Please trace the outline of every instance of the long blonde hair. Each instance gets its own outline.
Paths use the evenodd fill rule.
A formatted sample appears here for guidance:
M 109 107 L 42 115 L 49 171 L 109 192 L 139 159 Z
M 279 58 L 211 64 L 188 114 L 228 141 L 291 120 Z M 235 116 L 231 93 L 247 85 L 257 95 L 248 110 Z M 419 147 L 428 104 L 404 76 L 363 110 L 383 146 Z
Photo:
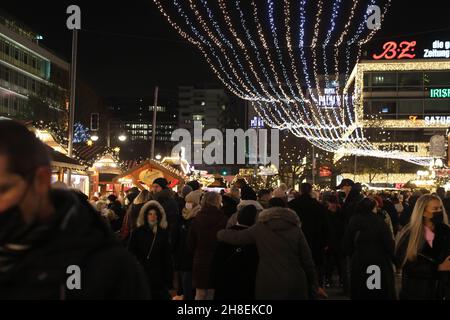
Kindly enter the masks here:
M 404 230 L 398 235 L 396 243 L 396 251 L 404 240 L 407 235 L 409 235 L 409 239 L 406 251 L 405 259 L 402 263 L 402 267 L 407 261 L 412 261 L 416 260 L 418 253 L 422 247 L 425 241 L 424 234 L 423 215 L 427 206 L 430 202 L 435 200 L 439 201 L 443 210 L 443 214 L 444 222 L 447 226 L 449 224 L 447 215 L 441 199 L 434 195 L 422 195 L 417 201 L 415 205 L 414 209 L 412 213 L 410 223 L 405 226 Z

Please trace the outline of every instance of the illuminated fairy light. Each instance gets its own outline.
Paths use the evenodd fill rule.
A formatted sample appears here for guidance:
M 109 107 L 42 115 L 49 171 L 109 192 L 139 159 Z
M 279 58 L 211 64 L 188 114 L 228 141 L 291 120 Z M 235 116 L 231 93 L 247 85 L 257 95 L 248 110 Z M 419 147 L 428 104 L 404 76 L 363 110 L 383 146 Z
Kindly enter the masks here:
M 260 99 L 264 100 L 263 96 L 260 94 L 253 84 L 239 59 L 235 50 L 231 42 L 227 40 L 221 31 L 211 11 L 204 0 L 201 1 L 207 11 L 209 19 L 212 23 L 216 31 L 223 41 L 229 46 L 233 53 L 233 55 L 240 71 L 243 73 L 247 83 L 250 85 L 256 95 L 260 97 Z M 222 47 L 221 43 L 214 35 L 209 29 L 204 20 L 199 13 L 194 4 L 191 0 L 189 0 L 190 5 L 191 9 L 195 12 L 195 16 L 203 28 L 203 29 L 208 35 L 219 47 L 223 55 L 227 57 L 225 50 Z M 253 73 L 256 78 L 258 83 L 262 83 L 261 82 L 258 76 L 251 64 L 251 69 Z M 230 59 L 226 58 L 230 66 L 232 66 Z M 264 90 L 263 86 L 260 86 L 266 94 L 266 96 L 269 94 Z M 246 60 L 249 61 L 249 59 Z
M 234 81 L 233 79 L 227 71 L 220 58 L 217 54 L 215 49 L 213 45 L 205 38 L 191 22 L 187 14 L 183 10 L 178 1 L 179 0 L 173 0 L 174 5 L 176 6 L 179 13 L 184 19 L 186 24 L 196 36 L 200 41 L 208 46 L 211 52 L 218 62 L 220 67 L 224 72 L 226 76 L 230 81 L 231 85 L 232 83 L 235 88 L 241 88 Z M 236 78 L 239 83 L 244 90 L 251 99 L 262 99 L 254 95 L 250 94 L 251 91 L 240 78 L 237 73 L 227 55 L 226 55 L 222 49 L 222 55 L 225 59 L 230 67 L 231 71 Z M 210 32 L 208 35 L 213 41 L 216 40 Z M 215 42 L 220 49 L 221 47 L 219 42 Z
M 257 112 L 270 126 L 293 132 L 297 136 L 304 137 L 317 146 L 331 152 L 336 152 L 343 149 L 358 154 L 368 154 L 383 157 L 400 157 L 400 155 L 376 150 L 364 136 L 362 128 L 351 129 L 355 122 L 360 126 L 358 106 L 359 101 L 355 101 L 355 96 L 360 98 L 360 88 L 357 84 L 352 91 L 343 95 L 342 105 L 331 109 L 321 109 L 319 99 L 324 91 L 319 80 L 317 47 L 320 42 L 323 49 L 325 86 L 330 84 L 326 47 L 330 45 L 336 26 L 336 21 L 340 15 L 342 0 L 334 0 L 330 24 L 324 41 L 319 41 L 323 9 L 323 0 L 319 1 L 313 32 L 312 53 L 312 62 L 307 59 L 305 53 L 306 0 L 300 0 L 300 16 L 299 45 L 301 68 L 309 97 L 304 96 L 301 82 L 298 77 L 290 25 L 290 0 L 284 0 L 283 5 L 287 51 L 292 67 L 287 69 L 281 48 L 275 18 L 274 1 L 266 0 L 269 26 L 277 62 L 274 62 L 258 16 L 258 11 L 254 0 L 251 3 L 257 34 L 262 46 L 264 53 L 260 51 L 247 26 L 244 14 L 239 0 L 235 1 L 241 25 L 245 35 L 245 43 L 234 26 L 226 8 L 224 0 L 218 0 L 225 21 L 234 41 L 227 39 L 206 0 L 200 1 L 207 14 L 206 20 L 193 0 L 189 0 L 189 7 L 195 18 L 196 26 L 177 0 L 173 0 L 178 12 L 193 35 L 187 33 L 169 17 L 158 0 L 154 0 L 161 12 L 181 36 L 199 48 L 213 71 L 229 90 L 241 98 L 253 101 Z M 361 23 L 357 29 L 356 34 L 346 40 L 359 0 L 354 0 L 350 12 L 350 16 L 338 40 L 333 46 L 337 53 L 346 39 L 345 68 L 345 80 L 349 79 L 350 57 L 350 47 L 355 44 L 358 58 L 361 53 L 361 45 L 373 36 L 373 32 L 363 39 Z M 335 54 L 336 94 L 340 96 L 339 59 Z M 312 66 L 315 84 L 313 86 L 309 75 L 308 66 Z M 256 57 L 256 65 L 250 56 L 249 49 Z
M 179 25 L 173 21 L 164 9 L 159 0 L 153 0 L 162 14 L 167 20 L 170 25 L 185 39 L 196 46 L 202 53 L 212 70 L 225 86 L 228 89 L 234 94 L 240 98 L 252 101 L 256 100 L 249 97 L 240 90 L 239 88 L 235 89 L 225 80 L 212 62 L 208 54 L 199 41 L 196 40 L 183 31 Z

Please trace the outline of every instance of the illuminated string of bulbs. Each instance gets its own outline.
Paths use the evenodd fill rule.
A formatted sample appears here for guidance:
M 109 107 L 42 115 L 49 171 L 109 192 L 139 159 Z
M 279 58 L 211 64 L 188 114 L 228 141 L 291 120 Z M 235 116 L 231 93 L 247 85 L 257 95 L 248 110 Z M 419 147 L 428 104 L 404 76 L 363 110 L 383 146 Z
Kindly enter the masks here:
M 189 0 L 189 6 L 205 35 L 193 24 L 177 0 L 173 0 L 179 14 L 184 20 L 192 35 L 187 33 L 169 17 L 158 0 L 154 0 L 160 10 L 172 26 L 186 39 L 198 47 L 215 73 L 230 91 L 242 98 L 255 102 L 258 114 L 272 126 L 285 130 L 291 130 L 295 135 L 307 138 L 314 144 L 327 151 L 334 152 L 344 149 L 357 154 L 374 155 L 384 157 L 401 157 L 391 152 L 380 152 L 364 137 L 364 133 L 360 127 L 353 127 L 357 118 L 353 118 L 353 104 L 354 94 L 347 93 L 342 100 L 341 112 L 339 115 L 334 107 L 332 111 L 321 109 L 318 97 L 322 95 L 316 51 L 323 9 L 323 0 L 319 1 L 314 27 L 312 49 L 312 63 L 306 58 L 304 49 L 306 14 L 306 0 L 300 0 L 300 17 L 299 46 L 302 69 L 309 94 L 309 99 L 304 96 L 302 86 L 297 74 L 296 61 L 292 51 L 292 42 L 290 24 L 290 11 L 289 0 L 284 0 L 284 13 L 286 29 L 286 42 L 290 60 L 294 66 L 288 70 L 285 64 L 278 37 L 278 29 L 275 23 L 274 4 L 273 0 L 267 0 L 269 22 L 278 65 L 281 69 L 281 77 L 278 74 L 260 23 L 256 3 L 252 0 L 253 14 L 259 36 L 269 68 L 265 67 L 262 56 L 245 23 L 245 19 L 239 1 L 235 1 L 246 38 L 250 43 L 258 62 L 257 71 L 245 44 L 241 39 L 234 27 L 229 28 L 238 46 L 237 49 L 226 37 L 220 28 L 205 0 L 200 0 L 210 19 L 204 19 L 193 0 Z M 358 61 L 361 54 L 361 45 L 369 40 L 375 32 L 371 32 L 366 38 L 361 38 L 368 15 L 367 11 L 364 20 L 358 27 L 356 33 L 346 41 L 345 64 L 345 82 L 349 77 L 351 53 L 350 48 L 356 43 Z M 329 81 L 329 75 L 326 48 L 330 43 L 342 0 L 334 0 L 330 27 L 323 45 L 323 53 L 326 85 Z M 346 37 L 358 4 L 358 0 L 354 0 L 350 13 L 350 18 L 345 25 L 344 30 L 334 46 L 337 54 Z M 340 95 L 339 66 L 338 53 L 334 60 L 338 96 Z M 311 85 L 307 67 L 312 64 L 315 85 Z M 225 20 L 228 26 L 232 25 L 230 15 L 224 14 Z M 223 12 L 226 7 L 224 1 L 219 0 L 219 6 Z M 280 78 L 284 78 L 289 94 L 284 89 Z M 262 79 L 267 80 L 268 88 L 263 84 Z M 271 70 L 275 85 L 273 81 L 267 70 Z M 243 57 L 244 64 L 239 57 L 240 53 Z M 313 88 L 317 91 L 318 95 L 316 98 Z M 369 4 L 375 4 L 376 0 L 372 0 Z M 208 26 L 208 22 L 212 24 L 212 29 Z M 231 58 L 227 55 L 231 51 Z

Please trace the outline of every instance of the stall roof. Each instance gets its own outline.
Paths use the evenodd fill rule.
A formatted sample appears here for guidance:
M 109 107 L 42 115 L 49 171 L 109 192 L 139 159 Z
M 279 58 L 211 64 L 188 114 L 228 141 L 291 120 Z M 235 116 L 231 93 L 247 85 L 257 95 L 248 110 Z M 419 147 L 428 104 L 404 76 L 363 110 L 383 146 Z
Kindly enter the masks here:
M 86 170 L 86 167 L 81 164 L 80 162 L 75 159 L 69 157 L 55 150 L 51 147 L 47 145 L 47 148 L 52 160 L 52 165 L 58 167 L 72 169 L 84 171 Z

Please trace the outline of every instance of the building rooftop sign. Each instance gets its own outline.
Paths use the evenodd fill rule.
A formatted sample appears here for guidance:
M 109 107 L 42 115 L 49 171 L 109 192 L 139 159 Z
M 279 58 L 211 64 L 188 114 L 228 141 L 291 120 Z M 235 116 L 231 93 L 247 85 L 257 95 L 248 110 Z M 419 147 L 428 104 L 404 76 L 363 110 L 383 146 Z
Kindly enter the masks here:
M 433 40 L 430 44 L 425 41 L 412 40 L 400 41 L 390 41 L 386 42 L 381 46 L 373 50 L 370 56 L 375 60 L 395 60 L 428 59 L 450 59 L 450 41 L 446 40 L 437 40 Z

